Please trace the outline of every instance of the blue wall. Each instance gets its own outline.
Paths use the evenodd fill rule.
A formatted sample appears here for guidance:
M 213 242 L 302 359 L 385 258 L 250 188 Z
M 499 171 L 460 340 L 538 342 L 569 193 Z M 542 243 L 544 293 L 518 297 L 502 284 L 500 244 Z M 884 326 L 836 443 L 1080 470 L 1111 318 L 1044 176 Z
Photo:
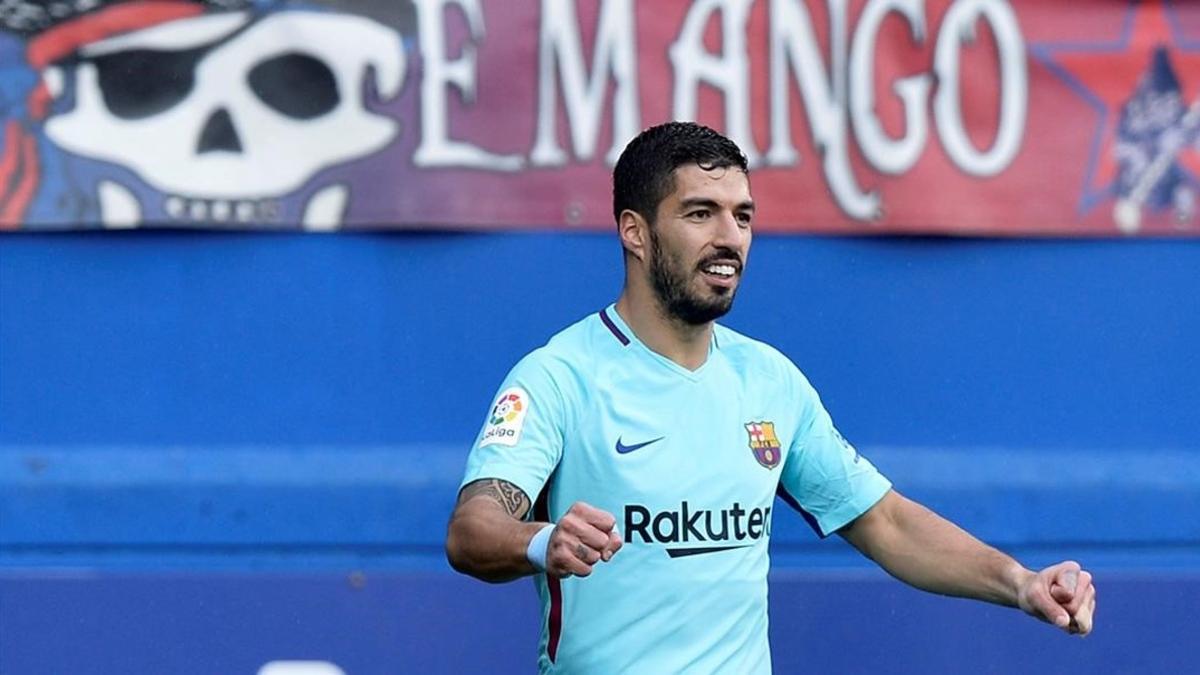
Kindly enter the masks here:
M 188 607 L 188 583 L 223 595 L 228 574 L 339 585 L 352 569 L 389 579 L 375 602 L 445 618 L 417 588 L 445 588 L 468 599 L 520 598 L 511 622 L 533 612 L 529 588 L 497 590 L 449 576 L 439 546 L 466 449 L 501 378 L 514 361 L 563 326 L 615 299 L 620 283 L 620 254 L 613 237 L 601 234 L 395 234 L 320 236 L 170 232 L 0 237 L 0 635 L 32 636 L 53 602 L 77 602 L 101 622 L 114 589 L 141 588 L 156 611 L 146 621 L 181 634 L 204 629 L 174 616 L 173 593 Z M 780 346 L 809 374 L 843 431 L 906 491 L 1034 565 L 1073 555 L 1109 578 L 1128 603 L 1156 579 L 1193 595 L 1200 570 L 1200 242 L 791 238 L 759 236 L 744 285 L 727 324 Z M 865 563 L 838 541 L 817 542 L 799 520 L 782 511 L 771 542 L 777 575 L 773 624 L 809 629 L 802 614 L 779 609 L 781 598 L 843 593 L 850 608 L 919 606 L 884 627 L 984 625 L 997 610 L 941 600 L 897 600 L 893 583 L 861 584 Z M 0 663 L 32 663 L 49 642 L 0 638 Z M 1143 639 L 1127 631 L 1091 642 L 1096 664 Z M 927 660 L 968 654 L 945 647 L 914 648 L 902 670 L 939 668 Z M 798 664 L 815 645 L 776 640 L 778 665 Z M 1152 621 L 1169 636 L 1178 635 L 1188 609 L 1171 605 Z M 1024 641 L 1026 622 L 1005 622 L 988 650 Z M 381 605 L 368 603 L 337 619 L 338 625 L 371 625 Z M 482 646 L 494 650 L 505 631 L 470 623 Z M 520 634 L 518 672 L 534 646 L 533 628 Z M 281 606 L 280 591 L 263 588 L 254 601 L 265 608 Z M 365 646 L 383 659 L 410 659 L 395 647 Z M 1018 671 L 1017 662 L 995 658 L 990 670 Z M 268 633 L 305 644 L 304 630 Z M 83 580 L 62 578 L 63 569 L 90 570 Z M 1163 665 L 1184 653 L 1164 645 Z M 165 574 L 192 582 L 149 583 Z
M 495 385 L 517 358 L 566 324 L 615 299 L 621 281 L 619 250 L 609 235 L 368 235 L 324 237 L 198 233 L 106 234 L 0 238 L 0 444 L 145 444 L 341 444 L 464 443 L 473 437 Z M 992 241 L 937 239 L 827 239 L 760 237 L 754 246 L 745 284 L 728 324 L 779 345 L 808 373 L 849 435 L 862 445 L 1200 449 L 1200 390 L 1194 380 L 1200 369 L 1200 241 Z
M 264 581 L 263 574 L 59 576 L 53 577 L 0 576 L 0 606 L 21 609 L 4 613 L 0 641 L 0 671 L 9 674 L 86 675 L 120 673 L 191 675 L 249 673 L 271 660 L 322 660 L 336 664 L 348 675 L 395 675 L 399 673 L 531 673 L 536 656 L 538 615 L 530 582 L 493 587 L 442 574 L 288 575 Z M 775 574 L 772 579 L 771 639 L 777 673 L 920 673 L 1148 673 L 1175 675 L 1196 672 L 1193 616 L 1200 599 L 1200 580 L 1118 576 L 1104 579 L 1099 629 L 1086 640 L 1068 638 L 1009 609 L 922 594 L 878 574 L 799 577 Z

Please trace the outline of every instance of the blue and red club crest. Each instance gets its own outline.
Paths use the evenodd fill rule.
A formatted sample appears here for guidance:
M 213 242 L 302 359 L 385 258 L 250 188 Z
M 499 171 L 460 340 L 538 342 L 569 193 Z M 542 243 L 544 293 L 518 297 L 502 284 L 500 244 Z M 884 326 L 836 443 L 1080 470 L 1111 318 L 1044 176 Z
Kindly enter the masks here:
M 749 446 L 759 464 L 768 469 L 774 469 L 779 463 L 782 455 L 781 444 L 775 432 L 774 423 L 769 421 L 762 421 L 758 422 L 749 422 L 744 425 L 749 437 Z

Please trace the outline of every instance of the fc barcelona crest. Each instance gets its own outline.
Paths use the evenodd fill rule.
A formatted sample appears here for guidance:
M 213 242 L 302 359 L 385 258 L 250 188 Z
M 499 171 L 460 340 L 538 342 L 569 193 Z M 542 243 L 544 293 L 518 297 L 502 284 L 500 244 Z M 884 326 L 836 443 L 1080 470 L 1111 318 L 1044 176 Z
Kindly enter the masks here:
M 769 421 L 749 422 L 744 425 L 749 437 L 749 446 L 759 464 L 768 469 L 774 469 L 779 463 L 782 455 L 780 442 L 775 432 L 774 423 Z

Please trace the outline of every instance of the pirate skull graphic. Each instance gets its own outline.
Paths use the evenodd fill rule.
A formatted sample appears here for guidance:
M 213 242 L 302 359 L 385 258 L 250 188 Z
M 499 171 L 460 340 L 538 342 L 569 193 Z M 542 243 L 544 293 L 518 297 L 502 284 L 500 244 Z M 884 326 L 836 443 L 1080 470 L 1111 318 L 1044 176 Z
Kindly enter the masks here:
M 46 69 L 44 79 L 52 97 L 67 104 L 45 121 L 47 138 L 70 153 L 125 169 L 147 188 L 139 191 L 124 180 L 99 180 L 96 191 L 103 222 L 108 226 L 135 225 L 145 221 L 225 223 L 269 223 L 289 219 L 311 230 L 339 227 L 350 192 L 344 183 L 311 184 L 323 171 L 382 150 L 398 135 L 398 121 L 367 108 L 368 93 L 380 101 L 395 98 L 403 86 L 406 62 L 400 34 L 366 17 L 334 12 L 288 9 L 262 14 L 244 10 L 203 14 L 164 22 L 83 45 L 69 58 Z M 287 216 L 284 205 L 298 201 Z

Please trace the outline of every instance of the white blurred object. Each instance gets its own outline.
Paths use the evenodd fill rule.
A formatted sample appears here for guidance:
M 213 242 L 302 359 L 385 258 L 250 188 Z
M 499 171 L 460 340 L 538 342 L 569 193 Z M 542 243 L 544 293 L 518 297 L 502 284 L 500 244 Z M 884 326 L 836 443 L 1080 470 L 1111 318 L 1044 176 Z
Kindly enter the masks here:
M 333 663 L 322 661 L 273 661 L 265 664 L 258 670 L 258 675 L 346 675 L 342 669 Z

